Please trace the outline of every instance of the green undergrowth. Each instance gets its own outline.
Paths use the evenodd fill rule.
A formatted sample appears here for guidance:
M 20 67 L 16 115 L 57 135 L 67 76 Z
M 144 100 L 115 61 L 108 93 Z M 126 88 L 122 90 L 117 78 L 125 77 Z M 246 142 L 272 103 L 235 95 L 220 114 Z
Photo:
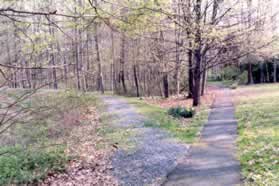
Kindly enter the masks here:
M 67 158 L 64 154 L 64 147 L 40 150 L 36 150 L 32 148 L 23 149 L 22 147 L 1 147 L 0 152 L 0 185 L 3 185 L 11 183 L 16 184 L 29 183 L 33 184 L 41 179 L 46 175 L 51 172 L 56 172 L 63 171 L 67 162 Z
M 237 89 L 239 85 L 238 81 L 231 80 L 227 80 L 217 81 L 210 80 L 209 82 L 208 80 L 208 84 L 213 86 L 222 87 L 234 89 Z
M 279 108 L 279 87 L 278 83 L 273 85 L 260 85 L 241 88 L 242 90 L 254 93 L 248 96 L 239 97 L 236 109 L 236 114 L 239 125 L 239 135 L 238 140 L 239 152 L 239 156 L 242 168 L 242 173 L 245 178 L 245 184 L 250 185 L 263 186 L 261 185 L 276 186 L 279 182 Z
M 204 123 L 207 121 L 208 117 L 208 109 L 204 108 L 200 109 L 201 110 L 197 112 L 193 118 L 189 119 L 183 121 L 170 116 L 167 112 L 167 109 L 163 109 L 159 107 L 152 105 L 148 104 L 142 100 L 141 100 L 137 98 L 127 98 L 130 104 L 136 107 L 138 112 L 143 115 L 146 116 L 145 125 L 145 126 L 150 127 L 157 127 L 165 129 L 171 133 L 175 137 L 183 142 L 187 143 L 191 143 L 195 142 L 198 138 L 200 133 L 200 131 Z
M 82 111 L 86 111 L 89 106 L 95 105 L 97 100 L 93 94 L 87 93 L 83 93 L 70 90 L 64 91 L 56 91 L 40 90 L 35 94 L 21 101 L 14 106 L 13 110 L 22 109 L 28 110 L 27 114 L 18 117 L 13 120 L 14 124 L 4 133 L 0 135 L 0 185 L 8 185 L 15 184 L 19 185 L 26 184 L 34 184 L 45 178 L 51 172 L 63 171 L 68 161 L 72 158 L 71 154 L 65 152 L 69 142 L 75 143 L 71 136 L 72 132 L 80 126 L 91 124 L 86 119 L 82 119 Z M 28 93 L 26 90 L 10 90 L 3 93 L 13 101 L 21 97 L 21 95 Z

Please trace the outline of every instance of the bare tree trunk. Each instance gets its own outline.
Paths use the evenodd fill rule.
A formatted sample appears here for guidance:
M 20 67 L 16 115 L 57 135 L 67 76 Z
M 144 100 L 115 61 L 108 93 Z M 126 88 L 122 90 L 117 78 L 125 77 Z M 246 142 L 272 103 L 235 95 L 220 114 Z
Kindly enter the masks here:
M 115 90 L 115 86 L 116 82 L 115 77 L 115 68 L 114 53 L 114 37 L 113 30 L 111 30 L 111 46 L 112 44 L 111 51 L 111 89 L 114 94 Z
M 137 56 L 139 55 L 138 44 L 137 40 L 135 40 L 134 39 L 133 44 L 135 48 L 133 51 L 133 72 L 134 78 L 136 89 L 136 96 L 138 97 L 140 96 L 139 87 L 139 83 L 137 69 L 138 65 L 137 64 Z
M 195 63 L 194 70 L 194 78 L 193 97 L 193 106 L 198 106 L 200 103 L 200 91 L 201 73 L 201 64 L 202 60 L 201 53 L 201 32 L 200 28 L 201 14 L 201 0 L 196 0 L 195 15 L 196 13 L 196 23 L 197 27 L 195 33 L 195 40 L 194 59 Z
M 265 63 L 266 71 L 266 80 L 267 82 L 271 82 L 270 77 L 269 68 L 268 70 L 268 65 L 269 64 Z
M 273 59 L 273 66 L 274 70 L 273 75 L 274 73 L 273 78 L 273 82 L 276 83 L 277 81 L 277 63 L 276 59 Z
M 180 0 L 182 5 L 183 17 L 186 24 L 189 25 L 186 31 L 188 42 L 188 48 L 187 52 L 188 62 L 188 70 L 187 68 L 188 74 L 188 98 L 192 98 L 193 96 L 193 88 L 194 84 L 193 79 L 193 57 L 192 42 L 190 26 L 192 25 L 191 18 L 191 10 L 192 2 L 190 1 L 188 1 L 186 5 L 183 1 L 184 0 Z
M 21 72 L 17 73 L 18 70 L 16 69 L 13 70 L 14 82 L 14 88 L 16 88 L 20 87 L 20 83 L 23 89 L 24 88 L 25 88 L 23 76 L 24 72 L 24 70 L 25 69 L 21 68 L 20 71 Z M 17 35 L 17 29 L 16 27 L 13 35 L 14 37 L 15 42 L 14 40 L 14 50 L 15 48 L 14 60 L 16 64 L 19 63 L 20 63 L 20 66 L 22 67 L 24 66 L 23 62 L 19 61 L 17 48 L 18 44 L 16 39 Z M 18 73 L 20 77 L 19 83 L 17 82 L 18 80 Z
M 263 62 L 260 62 L 260 83 L 264 83 L 265 81 L 265 77 L 264 73 Z
M 8 80 L 8 85 L 10 88 L 14 88 L 13 77 L 12 69 L 8 69 L 8 78 L 7 76 Z M 8 65 L 12 65 L 11 55 L 10 53 L 9 40 L 9 36 L 8 36 L 6 44 L 7 53 L 8 57 Z
M 120 81 L 122 84 L 123 90 L 125 95 L 126 93 L 127 95 L 127 90 L 125 82 L 125 75 L 124 71 L 125 59 L 125 45 L 126 39 L 124 33 L 122 33 L 121 49 L 120 54 L 120 72 L 119 77 L 120 75 Z
M 75 26 L 75 34 L 74 38 L 75 38 L 73 42 L 74 50 L 75 66 L 75 73 L 76 77 L 77 89 L 80 90 L 81 90 L 80 75 L 80 71 L 79 56 L 78 38 L 77 36 L 78 36 L 77 26 Z M 76 22 L 75 23 L 76 25 Z
M 203 96 L 205 92 L 207 79 L 207 75 L 206 64 L 206 57 L 205 55 L 203 61 L 202 76 L 202 84 L 201 88 L 202 86 L 201 92 L 201 96 Z
M 169 97 L 169 86 L 168 79 L 168 75 L 166 72 L 163 76 L 163 83 L 164 97 L 167 98 Z
M 86 37 L 87 37 L 86 44 L 86 51 L 87 55 L 86 62 L 86 70 L 84 78 L 86 79 L 84 79 L 85 83 L 85 88 L 87 92 L 89 89 L 89 84 L 88 80 L 89 78 L 88 74 L 90 70 L 90 62 L 89 47 L 89 43 L 90 39 L 89 32 L 87 32 Z
M 193 57 L 192 53 L 192 49 L 189 49 L 188 52 L 188 98 L 192 98 L 193 96 L 193 72 L 192 57 Z
M 176 52 L 176 64 L 175 71 L 176 87 L 176 94 L 179 95 L 180 93 L 180 68 L 181 64 L 180 59 L 180 51 L 181 41 L 180 37 L 181 31 L 178 27 L 176 23 L 175 25 L 175 36 Z M 180 23 L 180 9 L 181 3 L 177 3 L 177 7 L 176 12 L 179 25 Z
M 25 72 L 26 78 L 28 85 L 27 89 L 28 87 L 29 89 L 32 88 L 31 79 L 30 75 L 32 75 L 30 73 L 29 64 L 27 60 L 25 59 L 24 58 L 25 66 Z
M 111 30 L 111 34 L 110 32 L 111 36 L 110 34 L 111 38 L 111 79 L 110 77 L 111 81 L 111 88 L 113 95 L 115 92 L 116 84 L 115 71 L 115 67 L 114 52 L 114 46 L 115 48 L 114 39 L 114 34 L 112 28 Z M 113 11 L 114 10 L 113 3 L 111 6 L 111 11 Z
M 103 82 L 102 67 L 100 56 L 99 46 L 98 35 L 98 31 L 96 23 L 95 25 L 95 47 L 97 58 L 96 58 L 98 66 L 98 72 L 97 85 L 97 89 L 99 92 L 100 90 L 103 95 L 104 93 L 104 86 Z
M 55 59 L 53 43 L 51 43 L 50 46 L 51 49 L 50 58 L 51 65 L 53 66 L 52 69 L 53 87 L 54 89 L 58 89 L 57 77 L 55 65 Z M 54 38 L 54 33 L 53 29 L 49 26 L 49 30 L 50 36 L 51 34 Z
M 253 78 L 252 69 L 252 65 L 250 61 L 248 64 L 248 84 L 253 84 Z
M 252 69 L 252 65 L 249 58 L 249 54 L 247 55 L 248 65 L 248 84 L 253 84 L 253 78 Z M 247 7 L 249 8 L 248 17 L 248 28 L 251 28 L 252 15 L 250 14 L 252 14 L 251 10 L 252 4 L 252 0 L 248 0 L 247 3 Z M 250 40 L 251 39 L 250 36 L 248 32 L 248 39 L 247 37 L 248 42 L 248 46 L 249 48 L 251 43 Z
M 139 97 L 140 95 L 139 90 L 139 86 L 137 72 L 136 68 L 137 70 L 136 65 L 133 66 L 134 74 L 134 79 L 136 87 L 136 96 Z

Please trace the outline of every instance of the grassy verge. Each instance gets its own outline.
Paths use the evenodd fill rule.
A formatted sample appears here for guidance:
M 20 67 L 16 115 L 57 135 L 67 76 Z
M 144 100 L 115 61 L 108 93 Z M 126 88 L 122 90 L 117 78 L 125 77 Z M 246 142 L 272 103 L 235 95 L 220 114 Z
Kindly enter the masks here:
M 242 173 L 246 180 L 245 179 L 247 185 L 278 185 L 279 181 L 279 108 L 279 84 L 273 85 L 260 85 L 240 88 L 239 92 L 236 92 L 237 98 L 236 114 L 239 124 L 239 136 L 238 140 L 239 152 L 239 156 L 242 167 Z
M 198 137 L 203 124 L 207 121 L 208 115 L 208 109 L 204 108 L 203 108 L 198 112 L 196 114 L 192 119 L 187 120 L 186 124 L 182 124 L 181 120 L 176 119 L 172 117 L 167 114 L 167 110 L 156 106 L 145 103 L 144 101 L 137 98 L 127 98 L 130 104 L 134 105 L 139 113 L 144 115 L 147 118 L 145 122 L 145 125 L 151 127 L 159 127 L 165 129 L 170 132 L 177 138 L 183 142 L 188 143 L 193 143 L 197 138 Z
M 89 112 L 89 107 L 96 104 L 96 99 L 93 94 L 88 94 L 71 91 L 40 91 L 34 95 L 20 102 L 13 106 L 14 111 L 21 109 L 26 110 L 25 114 L 19 116 L 13 120 L 14 124 L 4 133 L 0 135 L 0 185 L 19 184 L 33 183 L 45 178 L 51 172 L 63 171 L 69 159 L 79 157 L 79 152 L 74 152 L 75 147 L 80 146 L 80 141 L 84 131 L 88 131 L 88 134 L 93 133 L 92 122 L 89 118 L 84 117 L 83 113 Z M 26 91 L 10 90 L 2 93 L 9 97 L 10 100 L 15 100 Z
M 216 81 L 211 80 L 209 81 L 208 82 L 209 85 L 218 86 L 223 86 L 229 88 L 236 82 L 232 80 L 228 80 Z

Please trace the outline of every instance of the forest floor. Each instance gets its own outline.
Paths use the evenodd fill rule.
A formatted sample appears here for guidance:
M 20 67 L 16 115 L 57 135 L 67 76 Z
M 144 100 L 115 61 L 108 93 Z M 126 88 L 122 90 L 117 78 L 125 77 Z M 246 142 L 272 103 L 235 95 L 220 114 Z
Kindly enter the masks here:
M 212 109 L 210 113 L 208 122 L 205 124 L 201 134 L 201 138 L 199 142 L 194 144 L 191 149 L 190 155 L 173 170 L 168 176 L 168 180 L 163 184 L 167 186 L 173 185 L 178 186 L 178 185 L 185 186 L 225 186 L 223 185 L 229 186 L 236 185 L 241 183 L 240 166 L 239 162 L 236 158 L 236 143 L 235 143 L 237 135 L 237 123 L 234 116 L 234 109 L 231 92 L 229 89 L 220 89 L 216 95 L 218 97 L 213 104 Z
M 0 133 L 0 185 L 23 185 L 28 183 L 32 185 L 94 185 L 98 184 L 109 185 L 113 185 L 117 183 L 109 173 L 110 169 L 109 158 L 113 151 L 113 147 L 105 141 L 98 131 L 101 127 L 99 120 L 97 109 L 96 109 L 99 104 L 94 94 L 67 90 L 40 90 L 34 93 L 30 90 L 18 89 L 0 89 L 0 95 L 1 105 L 0 109 L 1 119 L 12 120 L 12 124 L 7 131 Z M 0 132 L 11 123 L 5 124 L 1 123 Z M 10 108 L 8 114 L 4 115 L 3 114 L 7 106 Z M 21 98 L 26 95 L 24 99 Z

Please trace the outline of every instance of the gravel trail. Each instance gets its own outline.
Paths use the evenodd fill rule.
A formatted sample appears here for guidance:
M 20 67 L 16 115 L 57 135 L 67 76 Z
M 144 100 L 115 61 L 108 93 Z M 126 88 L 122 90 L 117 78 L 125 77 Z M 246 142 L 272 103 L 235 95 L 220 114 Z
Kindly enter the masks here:
M 107 111 L 116 115 L 118 119 L 110 124 L 125 130 L 127 129 L 134 130 L 136 134 L 128 140 L 135 142 L 136 146 L 132 152 L 128 152 L 120 149 L 114 154 L 112 158 L 113 174 L 119 181 L 121 185 L 133 186 L 152 185 L 160 185 L 165 181 L 166 177 L 177 165 L 179 159 L 185 158 L 189 151 L 189 146 L 178 142 L 172 138 L 170 134 L 163 130 L 158 128 L 150 128 L 144 126 L 144 117 L 136 112 L 136 109 L 125 100 L 121 98 L 112 96 L 102 96 L 102 99 L 107 107 Z

